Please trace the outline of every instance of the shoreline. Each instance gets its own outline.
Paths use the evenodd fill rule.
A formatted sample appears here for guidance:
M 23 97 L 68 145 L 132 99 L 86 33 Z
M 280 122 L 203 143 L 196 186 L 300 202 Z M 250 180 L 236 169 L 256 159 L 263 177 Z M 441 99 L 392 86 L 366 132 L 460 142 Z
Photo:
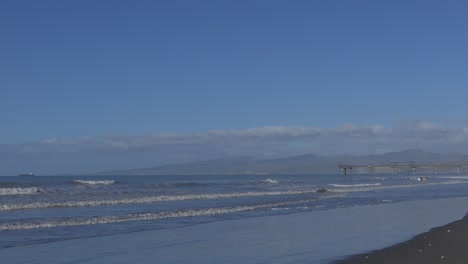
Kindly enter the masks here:
M 331 262 L 330 264 L 387 264 L 402 263 L 421 264 L 444 263 L 454 263 L 452 264 L 465 263 L 468 259 L 468 213 L 460 220 L 455 221 L 445 225 L 433 228 L 429 231 L 415 236 L 407 241 L 385 248 L 361 254 L 353 255 L 343 259 Z
M 89 264 L 112 263 L 154 263 L 155 258 L 161 263 L 224 263 L 228 264 L 247 263 L 291 263 L 324 264 L 377 248 L 384 248 L 409 239 L 414 236 L 463 217 L 468 210 L 468 197 L 412 201 L 396 203 L 339 208 L 297 213 L 224 220 L 174 228 L 145 230 L 131 233 L 92 237 L 0 249 L 0 258 L 7 263 L 56 264 L 67 263 L 85 263 Z M 459 228 L 452 228 L 454 234 Z M 355 263 L 373 263 L 360 261 Z

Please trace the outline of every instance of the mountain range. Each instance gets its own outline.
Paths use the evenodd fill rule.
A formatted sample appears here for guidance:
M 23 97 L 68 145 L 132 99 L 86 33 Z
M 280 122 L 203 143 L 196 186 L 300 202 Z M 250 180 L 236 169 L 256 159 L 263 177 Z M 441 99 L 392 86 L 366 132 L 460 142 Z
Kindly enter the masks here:
M 383 154 L 356 156 L 349 155 L 327 156 L 321 156 L 310 154 L 277 159 L 257 159 L 250 157 L 227 157 L 203 161 L 180 164 L 165 165 L 155 167 L 108 171 L 97 173 L 99 175 L 241 175 L 264 174 L 336 174 L 341 173 L 338 164 L 358 164 L 362 165 L 383 164 L 415 164 L 419 163 L 430 164 L 468 164 L 468 156 L 460 153 L 454 153 L 444 154 L 421 151 L 422 150 L 407 150 L 398 152 L 391 152 Z M 365 169 L 355 170 L 354 173 L 368 173 Z M 381 170 L 373 173 L 389 173 L 389 171 Z M 444 169 L 447 171 L 439 171 L 439 173 L 450 173 L 449 169 Z

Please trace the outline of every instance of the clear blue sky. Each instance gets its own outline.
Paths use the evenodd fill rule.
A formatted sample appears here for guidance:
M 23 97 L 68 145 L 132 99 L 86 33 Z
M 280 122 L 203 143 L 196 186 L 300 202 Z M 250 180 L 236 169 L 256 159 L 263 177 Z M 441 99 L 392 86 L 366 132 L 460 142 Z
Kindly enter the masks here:
M 202 134 L 212 130 L 241 131 L 268 126 L 314 128 L 330 131 L 348 125 L 364 127 L 379 125 L 390 131 L 416 123 L 439 129 L 463 131 L 468 113 L 468 3 L 461 1 L 277 1 L 271 0 L 227 1 L 88 1 L 27 1 L 5 0 L 0 2 L 0 145 L 9 150 L 20 145 L 35 144 L 47 139 L 76 140 L 85 137 L 98 141 L 110 135 L 134 139 L 146 135 L 160 136 L 164 132 L 186 135 Z

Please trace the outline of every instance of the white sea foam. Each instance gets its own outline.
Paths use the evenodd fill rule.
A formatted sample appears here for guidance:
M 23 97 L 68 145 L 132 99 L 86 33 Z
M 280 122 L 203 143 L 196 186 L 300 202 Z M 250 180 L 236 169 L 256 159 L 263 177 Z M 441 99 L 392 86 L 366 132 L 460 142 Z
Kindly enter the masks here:
M 418 176 L 416 177 L 407 177 L 405 178 L 411 180 L 415 181 L 419 181 L 426 180 L 429 178 L 425 176 Z
M 132 214 L 120 216 L 110 216 L 81 218 L 72 218 L 68 219 L 24 222 L 17 222 L 0 224 L 0 231 L 5 230 L 13 230 L 34 229 L 58 227 L 77 226 L 101 224 L 119 223 L 123 222 L 140 221 L 154 220 L 170 218 L 193 217 L 200 216 L 209 216 L 232 213 L 245 211 L 249 211 L 268 208 L 313 201 L 315 199 L 307 199 L 305 200 L 301 200 L 276 203 L 247 206 L 240 206 L 220 208 L 214 208 L 191 210 L 171 212 L 148 213 L 136 214 Z
M 75 180 L 72 182 L 85 185 L 111 185 L 115 183 L 115 180 Z
M 37 187 L 32 187 L 22 188 L 18 187 L 16 188 L 0 188 L 0 196 L 9 195 L 26 195 L 37 194 L 39 193 L 41 189 Z
M 22 210 L 29 209 L 65 208 L 68 207 L 84 207 L 103 206 L 129 204 L 139 204 L 163 202 L 167 202 L 202 199 L 221 199 L 242 197 L 263 196 L 295 195 L 316 193 L 316 190 L 308 190 L 304 191 L 287 191 L 265 192 L 245 192 L 229 193 L 207 194 L 176 195 L 172 196 L 162 195 L 164 196 L 154 196 L 139 198 L 130 198 L 114 200 L 100 200 L 80 201 L 58 202 L 45 202 L 39 203 L 17 204 L 6 204 L 0 205 L 0 211 Z
M 332 186 L 342 188 L 348 188 L 361 187 L 374 186 L 378 186 L 382 184 L 380 183 L 373 183 L 371 184 L 354 184 L 350 185 L 336 184 L 329 184 Z
M 356 192 L 360 192 L 374 190 L 387 189 L 408 188 L 420 187 L 421 185 L 417 184 L 408 184 L 406 185 L 395 185 L 373 186 L 358 186 L 350 188 L 329 189 L 331 190 L 328 191 L 339 193 Z M 425 182 L 423 185 L 424 186 L 447 185 L 458 184 L 467 184 L 468 182 L 467 181 L 453 180 L 449 180 L 451 181 L 439 182 L 435 182 L 429 183 Z
M 278 180 L 270 179 L 269 178 L 265 180 L 260 181 L 263 183 L 266 184 L 276 184 L 280 182 Z
M 468 176 L 439 176 L 435 178 L 448 179 L 455 179 L 464 180 L 468 180 Z
M 278 207 L 274 207 L 269 210 L 276 211 L 285 210 L 289 210 L 292 208 L 286 207 L 281 207 L 283 208 Z

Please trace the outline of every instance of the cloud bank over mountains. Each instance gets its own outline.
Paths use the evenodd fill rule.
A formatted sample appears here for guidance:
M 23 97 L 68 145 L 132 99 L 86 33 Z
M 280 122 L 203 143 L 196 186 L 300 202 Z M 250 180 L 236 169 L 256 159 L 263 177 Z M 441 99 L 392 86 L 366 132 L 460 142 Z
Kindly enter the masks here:
M 437 124 L 424 121 L 402 121 L 389 128 L 379 125 L 363 125 L 347 124 L 334 128 L 322 128 L 298 126 L 273 126 L 257 127 L 240 130 L 214 130 L 196 133 L 163 133 L 134 136 L 112 135 L 101 137 L 86 137 L 71 139 L 51 138 L 32 143 L 11 145 L 0 145 L 0 157 L 2 161 L 0 175 L 16 174 L 25 170 L 34 170 L 45 174 L 66 173 L 83 173 L 101 170 L 154 166 L 172 163 L 179 163 L 203 160 L 226 156 L 249 156 L 259 158 L 274 158 L 311 153 L 318 155 L 328 155 L 349 154 L 356 155 L 381 153 L 415 148 L 435 152 L 460 152 L 465 153 L 468 146 L 468 122 L 447 122 L 443 124 Z

